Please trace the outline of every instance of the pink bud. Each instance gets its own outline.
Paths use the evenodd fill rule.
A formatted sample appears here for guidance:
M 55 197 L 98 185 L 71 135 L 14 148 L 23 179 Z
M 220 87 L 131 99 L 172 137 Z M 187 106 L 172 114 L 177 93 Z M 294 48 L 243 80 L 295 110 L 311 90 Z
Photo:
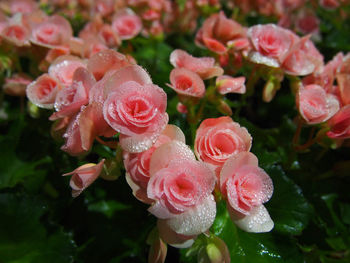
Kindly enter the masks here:
M 72 195 L 73 197 L 77 197 L 81 192 L 89 186 L 97 179 L 100 174 L 102 170 L 105 159 L 103 159 L 97 164 L 91 163 L 83 165 L 79 167 L 73 171 L 69 173 L 63 174 L 63 176 L 73 175 L 72 176 L 70 182 L 70 186 L 72 189 Z

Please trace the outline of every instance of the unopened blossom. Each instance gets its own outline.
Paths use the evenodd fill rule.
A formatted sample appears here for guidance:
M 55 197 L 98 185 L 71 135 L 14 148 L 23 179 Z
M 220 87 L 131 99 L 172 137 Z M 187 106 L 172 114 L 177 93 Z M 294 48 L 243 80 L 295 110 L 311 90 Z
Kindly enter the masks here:
M 81 166 L 69 173 L 64 174 L 63 176 L 73 175 L 72 176 L 70 182 L 70 186 L 72 189 L 72 197 L 76 197 L 96 180 L 100 174 L 102 170 L 105 159 L 102 159 L 98 164 L 90 163 Z

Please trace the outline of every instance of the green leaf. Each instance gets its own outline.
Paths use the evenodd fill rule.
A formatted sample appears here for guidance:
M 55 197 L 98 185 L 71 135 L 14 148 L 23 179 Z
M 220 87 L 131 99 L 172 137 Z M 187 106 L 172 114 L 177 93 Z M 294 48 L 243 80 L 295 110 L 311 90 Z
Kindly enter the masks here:
M 0 262 L 42 263 L 51 262 L 56 263 L 73 262 L 73 258 L 75 249 L 75 245 L 71 238 L 70 234 L 65 233 L 60 229 L 49 235 L 44 226 L 40 223 L 40 219 L 48 209 L 42 202 L 30 197 L 26 195 L 12 194 L 0 194 Z
M 12 187 L 19 183 L 24 181 L 27 178 L 33 176 L 41 176 L 43 171 L 38 172 L 36 169 L 39 165 L 50 162 L 51 158 L 48 156 L 33 162 L 28 162 L 24 161 L 19 158 L 16 153 L 16 149 L 19 139 L 20 133 L 24 127 L 24 122 L 21 118 L 10 130 L 8 136 L 1 136 L 0 139 L 0 189 L 8 187 Z
M 293 240 L 287 237 L 282 236 L 273 232 L 260 234 L 245 232 L 237 228 L 231 220 L 228 214 L 225 206 L 223 202 L 218 204 L 217 217 L 211 229 L 214 234 L 224 240 L 230 252 L 231 262 L 265 263 L 266 262 L 303 262 L 302 256 Z
M 265 204 L 269 212 L 271 217 L 275 224 L 274 231 L 284 234 L 289 234 L 296 235 L 301 234 L 302 230 L 306 227 L 313 212 L 312 208 L 303 195 L 302 190 L 290 179 L 286 175 L 280 166 L 271 166 L 265 170 L 273 180 L 274 188 L 274 192 L 270 201 Z
M 98 201 L 90 204 L 88 206 L 88 210 L 91 211 L 102 213 L 108 217 L 109 218 L 111 218 L 114 214 L 116 211 L 120 211 L 124 210 L 129 209 L 132 207 L 113 200 L 104 201 L 103 199 L 102 201 Z

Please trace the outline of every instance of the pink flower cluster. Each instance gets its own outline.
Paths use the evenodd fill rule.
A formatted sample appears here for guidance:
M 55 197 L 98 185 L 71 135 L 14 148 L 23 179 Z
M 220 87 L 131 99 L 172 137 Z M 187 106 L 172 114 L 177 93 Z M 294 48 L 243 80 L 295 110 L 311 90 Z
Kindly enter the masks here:
M 304 78 L 297 94 L 297 104 L 301 115 L 307 124 L 319 124 L 328 121 L 329 132 L 327 132 L 327 136 L 334 139 L 344 139 L 350 137 L 350 125 L 349 127 L 350 117 L 349 107 L 350 101 L 350 87 L 349 83 L 350 75 L 349 67 L 350 63 L 350 55 L 344 55 L 339 53 L 323 67 L 322 71 L 315 73 Z
M 61 56 L 50 66 L 48 74 L 43 75 L 29 85 L 27 89 L 27 96 L 37 106 L 47 108 L 55 108 L 56 112 L 49 119 L 60 121 L 59 130 L 65 130 L 63 135 L 65 142 L 62 149 L 72 155 L 80 155 L 89 151 L 95 138 L 100 136 L 111 137 L 120 132 L 119 142 L 123 148 L 131 152 L 140 152 L 150 148 L 168 122 L 168 116 L 165 111 L 167 102 L 165 92 L 153 83 L 147 72 L 141 67 L 131 62 L 123 54 L 110 50 L 106 50 L 93 55 L 89 60 L 85 61 L 73 56 Z

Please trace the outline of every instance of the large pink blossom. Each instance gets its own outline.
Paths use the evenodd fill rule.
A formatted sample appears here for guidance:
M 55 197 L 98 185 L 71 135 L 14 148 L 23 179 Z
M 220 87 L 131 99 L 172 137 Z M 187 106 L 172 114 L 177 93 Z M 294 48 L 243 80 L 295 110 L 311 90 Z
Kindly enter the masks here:
M 165 127 L 168 121 L 168 116 L 166 112 L 167 99 L 166 94 L 161 88 L 153 84 L 147 73 L 139 66 L 134 65 L 125 67 L 115 72 L 105 86 L 106 99 L 103 108 L 103 115 L 108 124 L 116 131 L 121 133 L 120 138 L 120 143 L 125 150 L 132 152 L 141 152 L 150 148 Z
M 296 97 L 296 103 L 299 109 L 299 111 L 304 120 L 309 124 L 315 124 L 327 121 L 330 118 L 339 110 L 339 102 L 335 96 L 331 94 L 327 94 L 323 88 L 319 85 L 313 84 L 314 85 L 301 86 Z
M 194 156 L 189 147 L 179 141 L 173 141 L 164 144 L 157 148 L 151 157 L 150 170 L 151 178 L 148 184 L 147 191 L 148 197 L 154 201 L 152 205 L 149 209 L 150 212 L 159 218 L 166 219 L 166 224 L 174 231 L 178 234 L 189 236 L 197 235 L 207 230 L 213 222 L 216 213 L 215 202 L 211 193 L 213 191 L 215 183 L 215 176 L 211 169 L 204 163 L 196 161 Z
M 149 149 L 140 153 L 130 153 L 125 150 L 123 154 L 124 160 L 124 165 L 127 173 L 126 174 L 127 181 L 133 191 L 134 196 L 145 203 L 149 203 L 153 202 L 147 197 L 147 187 L 150 177 L 150 162 L 153 152 L 160 146 L 165 143 L 175 140 L 185 143 L 185 136 L 181 130 L 177 126 L 171 125 L 167 125 L 167 126 L 162 133 L 158 138 L 154 145 Z
M 273 191 L 273 186 L 272 181 L 263 169 L 258 167 L 258 160 L 255 155 L 249 152 L 241 152 L 227 160 L 220 173 L 220 189 L 227 202 L 229 212 L 232 219 L 239 227 L 248 232 L 269 232 L 273 227 L 273 222 L 263 204 L 271 198 Z
M 237 123 L 233 121 L 230 117 L 222 117 L 218 118 L 205 119 L 201 124 L 197 130 L 196 135 L 194 149 L 197 158 L 213 166 L 218 172 L 226 161 L 229 158 L 241 152 L 249 151 L 251 147 L 252 139 L 246 128 L 242 127 Z
M 31 38 L 31 42 L 44 47 L 53 48 L 59 46 L 68 45 L 69 41 L 73 34 L 73 32 L 69 22 L 64 18 L 58 15 L 53 15 L 47 20 L 35 26 L 32 30 Z
M 249 59 L 254 62 L 260 64 L 264 64 L 273 67 L 279 67 L 282 62 L 283 62 L 284 58 L 298 38 L 292 31 L 279 27 L 273 24 L 268 24 L 264 25 L 257 25 L 249 28 L 247 35 L 251 42 L 254 49 L 250 52 Z

